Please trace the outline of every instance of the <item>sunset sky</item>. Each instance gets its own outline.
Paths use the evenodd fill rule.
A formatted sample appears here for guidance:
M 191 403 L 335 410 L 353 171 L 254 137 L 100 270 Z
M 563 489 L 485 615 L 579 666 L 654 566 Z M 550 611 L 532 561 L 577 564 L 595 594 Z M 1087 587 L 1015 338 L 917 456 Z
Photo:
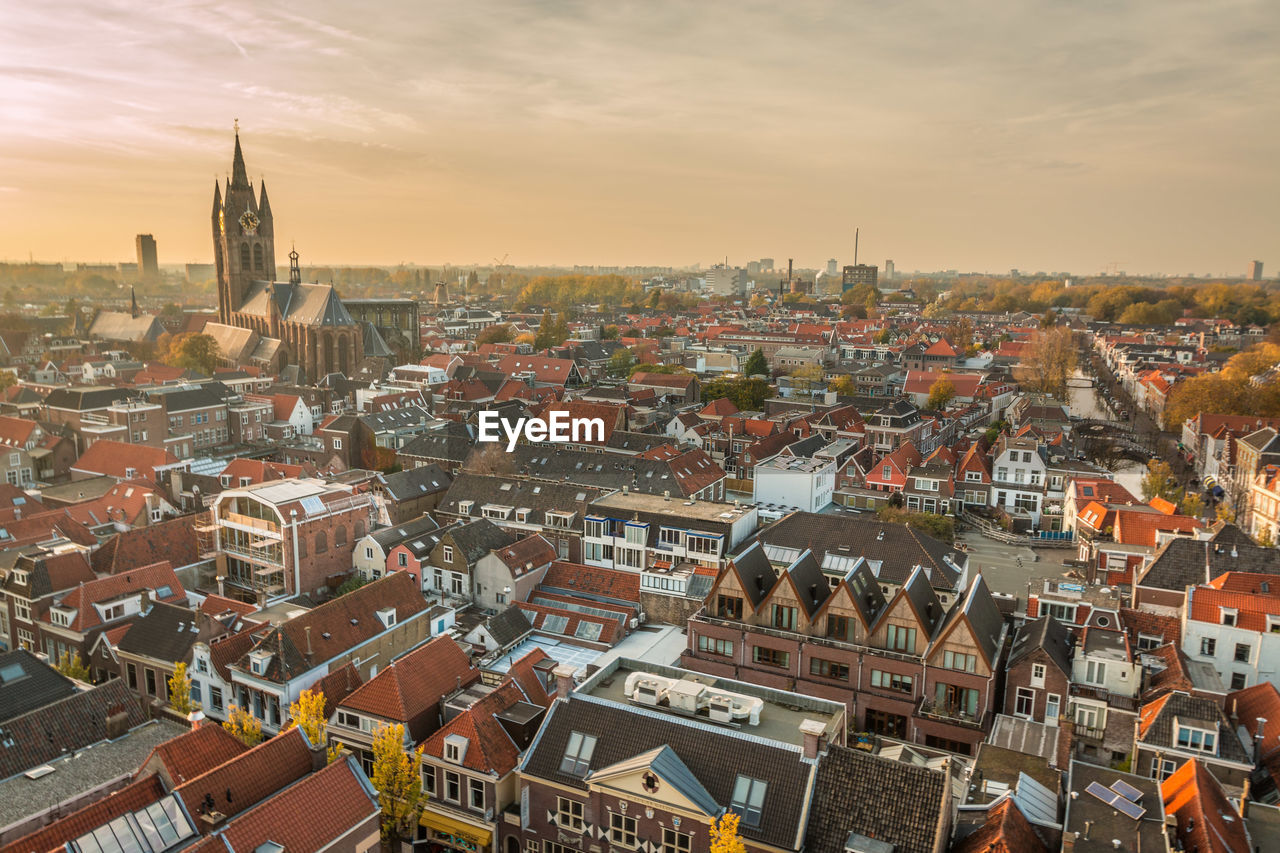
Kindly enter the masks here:
M 374 2 L 40 0 L 0 8 L 0 259 L 130 260 L 136 232 L 154 233 L 162 264 L 209 261 L 212 183 L 230 169 L 233 119 L 238 118 L 250 175 L 268 181 L 278 241 L 295 240 L 304 263 L 485 263 L 507 254 L 513 264 L 683 264 L 794 257 L 801 266 L 851 261 L 854 227 L 862 227 L 861 259 L 911 269 L 1102 271 L 1112 261 L 1131 272 L 1243 274 L 1250 259 L 1264 259 L 1269 277 L 1280 269 L 1280 10 L 1276 0 L 927 0 L 891 2 Z

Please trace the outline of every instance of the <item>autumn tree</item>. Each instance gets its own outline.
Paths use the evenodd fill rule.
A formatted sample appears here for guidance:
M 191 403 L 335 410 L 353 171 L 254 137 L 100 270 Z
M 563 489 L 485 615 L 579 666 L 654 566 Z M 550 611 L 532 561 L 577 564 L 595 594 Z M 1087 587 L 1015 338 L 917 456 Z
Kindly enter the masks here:
M 620 328 L 616 325 L 611 324 L 606 326 L 605 326 L 602 332 L 602 340 L 617 340 L 620 335 Z
M 762 349 L 757 347 L 747 359 L 742 368 L 742 373 L 746 376 L 752 376 L 761 375 L 766 376 L 770 375 L 770 369 Z
M 823 367 L 818 364 L 806 364 L 798 367 L 790 374 L 795 389 L 803 393 L 809 393 L 820 389 L 824 373 Z
M 1147 470 L 1141 481 L 1141 492 L 1144 500 L 1149 501 L 1157 497 L 1175 502 L 1179 501 L 1183 490 L 1178 485 L 1169 463 L 1159 459 L 1152 459 L 1147 466 Z
M 940 378 L 931 385 L 929 395 L 925 405 L 925 410 L 936 412 L 942 412 L 956 395 L 956 389 L 953 383 L 945 378 Z
M 511 456 L 505 452 L 505 437 L 503 441 L 495 442 L 486 442 L 478 446 L 468 457 L 464 463 L 464 470 L 468 473 L 478 474 L 488 476 L 506 476 L 514 473 L 514 467 Z
M 621 347 L 613 352 L 610 356 L 608 370 L 609 374 L 613 376 L 622 376 L 626 375 L 635 362 L 635 357 L 631 350 L 625 347 Z
M 477 333 L 474 340 L 477 346 L 488 344 L 504 343 L 512 341 L 512 329 L 509 324 L 499 323 L 488 327 Z
M 393 843 L 412 834 L 425 802 L 420 769 L 422 746 L 413 751 L 406 748 L 403 724 L 381 726 L 375 730 L 372 743 L 373 761 L 372 783 L 379 796 L 381 807 L 381 829 L 384 842 Z
M 178 662 L 167 683 L 168 691 L 168 705 L 179 713 L 185 715 L 194 710 L 197 706 L 191 699 L 192 681 L 187 670 L 186 662 Z
M 298 700 L 290 705 L 289 710 L 290 722 L 288 728 L 300 727 L 313 747 L 327 744 L 327 729 L 326 700 L 322 691 L 307 688 L 300 694 Z M 328 762 L 332 763 L 340 753 L 343 747 L 342 743 L 336 741 L 326 749 Z
M 713 821 L 709 828 L 711 853 L 746 853 L 745 845 L 738 833 L 740 817 L 736 812 L 728 811 L 717 821 Z
M 838 376 L 829 383 L 829 389 L 840 396 L 857 396 L 857 387 L 852 377 L 846 373 Z
M 227 720 L 223 722 L 223 728 L 243 743 L 248 747 L 254 747 L 263 740 L 262 726 L 260 721 L 254 717 L 245 709 L 233 704 L 229 707 Z
M 167 352 L 162 360 L 168 365 L 198 371 L 207 375 L 212 375 L 221 357 L 221 352 L 216 339 L 210 335 L 202 333 L 184 333 L 173 337 L 169 342 Z
M 78 651 L 65 651 L 59 655 L 56 667 L 57 671 L 68 678 L 80 681 L 89 681 L 90 674 Z
M 1038 330 L 1032 337 L 1021 362 L 1014 372 L 1015 377 L 1025 388 L 1054 397 L 1059 400 L 1066 400 L 1068 387 L 1067 383 L 1076 365 L 1076 351 L 1071 330 L 1065 326 Z
M 1182 498 L 1179 507 L 1181 514 L 1197 518 L 1203 515 L 1205 507 L 1203 498 L 1199 493 L 1193 492 L 1186 492 Z

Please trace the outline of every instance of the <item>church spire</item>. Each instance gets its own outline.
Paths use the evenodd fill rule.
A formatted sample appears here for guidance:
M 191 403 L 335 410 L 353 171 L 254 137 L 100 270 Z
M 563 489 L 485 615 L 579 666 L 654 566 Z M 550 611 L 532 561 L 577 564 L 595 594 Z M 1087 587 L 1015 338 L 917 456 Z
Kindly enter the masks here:
M 139 317 L 139 310 L 136 298 L 136 293 L 133 286 L 131 286 L 131 316 L 135 318 Z
M 260 200 L 258 206 L 258 214 L 261 220 L 268 220 L 271 216 L 271 212 L 266 188 L 265 184 L 265 180 L 260 180 Z
M 213 204 L 213 217 L 217 217 L 222 208 L 222 201 L 221 188 L 218 180 L 215 178 L 214 186 L 215 188 L 215 192 Z
M 247 188 L 249 184 L 238 133 L 238 119 L 235 120 L 235 143 L 232 174 L 230 186 L 237 188 Z

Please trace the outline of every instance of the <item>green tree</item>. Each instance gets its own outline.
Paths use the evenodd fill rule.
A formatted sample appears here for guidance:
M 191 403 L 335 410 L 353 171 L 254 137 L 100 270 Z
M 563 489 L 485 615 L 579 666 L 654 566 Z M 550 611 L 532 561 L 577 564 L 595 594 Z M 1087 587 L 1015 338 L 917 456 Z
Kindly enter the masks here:
M 56 668 L 59 673 L 71 679 L 88 682 L 90 674 L 78 651 L 73 651 L 68 652 L 64 651 L 58 658 Z
M 622 376 L 627 375 L 631 368 L 635 363 L 635 357 L 631 350 L 625 347 L 614 350 L 610 357 L 608 371 L 611 376 Z
M 167 681 L 169 706 L 179 713 L 184 715 L 189 713 L 197 707 L 191 698 L 192 680 L 187 673 L 187 666 L 185 662 L 178 662 L 173 673 Z
M 477 346 L 488 344 L 504 343 L 511 342 L 513 337 L 512 329 L 509 324 L 502 323 L 493 325 L 486 328 L 477 333 L 474 340 Z
M 1182 491 L 1178 484 L 1168 463 L 1159 459 L 1153 459 L 1148 463 L 1146 472 L 1141 480 L 1141 492 L 1144 500 L 1149 501 L 1157 497 L 1177 503 L 1181 497 Z
M 766 359 L 762 349 L 758 348 L 748 357 L 742 369 L 742 373 L 748 377 L 758 375 L 767 376 L 771 373 Z
M 942 412 L 956 395 L 956 389 L 953 383 L 945 378 L 940 378 L 931 385 L 929 395 L 925 405 L 926 410 L 937 412 Z
M 605 326 L 602 332 L 602 340 L 617 340 L 620 336 L 620 330 L 619 326 L 612 324 Z
M 383 841 L 390 844 L 407 837 L 413 832 L 425 802 L 420 769 L 422 746 L 412 751 L 406 748 L 403 724 L 380 726 L 374 733 L 372 748 L 374 757 L 371 781 L 378 794 L 381 807 L 381 824 Z

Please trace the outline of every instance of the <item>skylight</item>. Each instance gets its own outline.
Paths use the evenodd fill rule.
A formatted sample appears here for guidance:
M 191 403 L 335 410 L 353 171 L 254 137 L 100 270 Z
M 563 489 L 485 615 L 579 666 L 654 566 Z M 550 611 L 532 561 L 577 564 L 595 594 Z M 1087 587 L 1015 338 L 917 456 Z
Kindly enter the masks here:
M 597 739 L 593 736 L 574 731 L 570 735 L 560 767 L 561 772 L 580 777 L 587 773 L 596 744 Z

